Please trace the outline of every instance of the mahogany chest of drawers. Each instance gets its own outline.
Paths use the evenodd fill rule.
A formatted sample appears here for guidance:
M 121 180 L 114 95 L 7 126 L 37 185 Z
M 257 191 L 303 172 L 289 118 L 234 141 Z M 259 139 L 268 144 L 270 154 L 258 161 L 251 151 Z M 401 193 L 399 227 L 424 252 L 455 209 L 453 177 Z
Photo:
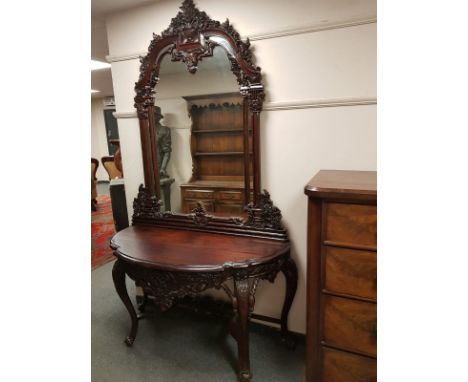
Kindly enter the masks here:
M 377 207 L 376 172 L 362 171 L 342 171 L 322 170 L 304 187 L 308 199 L 307 329 L 306 382 L 369 382 L 377 380 L 376 364 L 377 346 Z

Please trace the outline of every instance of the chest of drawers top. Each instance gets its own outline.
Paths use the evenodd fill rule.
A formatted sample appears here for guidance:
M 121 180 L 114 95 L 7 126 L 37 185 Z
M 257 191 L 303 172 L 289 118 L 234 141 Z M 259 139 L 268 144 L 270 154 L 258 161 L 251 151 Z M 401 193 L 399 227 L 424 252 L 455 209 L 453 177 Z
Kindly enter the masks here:
M 364 200 L 377 201 L 377 173 L 374 171 L 355 171 L 333 170 L 321 170 L 313 177 L 305 187 L 304 192 L 310 197 L 314 197 L 326 199 L 359 200 L 366 201 Z

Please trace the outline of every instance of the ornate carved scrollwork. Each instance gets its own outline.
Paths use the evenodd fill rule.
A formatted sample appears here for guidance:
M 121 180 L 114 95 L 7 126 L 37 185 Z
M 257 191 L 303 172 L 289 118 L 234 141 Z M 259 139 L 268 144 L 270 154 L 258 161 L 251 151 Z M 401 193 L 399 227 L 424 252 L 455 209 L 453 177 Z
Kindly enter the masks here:
M 211 19 L 205 12 L 198 10 L 192 0 L 184 0 L 176 17 L 172 19 L 170 26 L 159 35 L 153 33 L 153 38 L 149 45 L 147 55 L 140 59 L 140 73 L 139 80 L 135 85 L 135 106 L 141 119 L 148 119 L 147 110 L 148 106 L 154 105 L 154 88 L 159 80 L 158 75 L 159 65 L 156 61 L 160 53 L 164 50 L 170 53 L 173 61 L 181 61 L 185 63 L 190 73 L 196 73 L 198 62 L 204 57 L 212 56 L 213 49 L 217 44 L 209 36 L 223 36 L 229 39 L 229 45 L 234 44 L 231 51 L 226 50 L 231 64 L 231 69 L 241 87 L 241 93 L 247 97 L 249 106 L 252 112 L 257 113 L 261 110 L 264 97 L 264 90 L 261 84 L 261 68 L 254 65 L 249 40 L 243 41 L 240 35 L 230 23 L 228 18 L 224 23 Z
M 265 264 L 243 266 L 227 263 L 222 271 L 206 272 L 178 272 L 150 269 L 123 261 L 125 272 L 144 289 L 145 293 L 155 297 L 155 302 L 163 311 L 169 309 L 174 303 L 178 299 L 188 296 L 194 297 L 197 294 L 209 288 L 224 289 L 231 299 L 235 297 L 225 283 L 228 279 L 233 279 L 237 281 L 252 279 L 252 286 L 250 290 L 250 298 L 253 299 L 258 282 L 261 278 L 273 282 L 289 256 L 285 255 L 277 258 L 273 261 Z
M 213 49 L 215 45 L 209 39 L 205 39 L 204 36 L 196 31 L 188 30 L 190 31 L 184 31 L 179 33 L 178 40 L 175 46 L 171 48 L 170 52 L 172 61 L 181 61 L 185 63 L 189 72 L 192 74 L 196 73 L 198 66 L 198 62 L 202 60 L 205 57 L 211 57 L 213 54 Z
M 160 218 L 164 215 L 161 211 L 162 200 L 158 200 L 156 196 L 151 196 L 146 188 L 142 185 L 140 185 L 138 195 L 134 200 L 133 205 L 134 212 L 133 213 L 133 219 L 138 218 L 146 218 L 151 219 Z
M 265 189 L 259 196 L 258 207 L 251 203 L 246 207 L 248 218 L 244 225 L 253 227 L 258 228 L 270 228 L 278 230 L 282 230 L 283 228 L 281 221 L 282 217 L 281 211 L 275 206 L 271 200 L 270 195 Z
M 212 215 L 208 215 L 206 210 L 201 202 L 197 202 L 197 207 L 192 210 L 191 212 L 194 223 L 198 225 L 206 225 L 213 217 Z
M 262 109 L 263 103 L 265 96 L 264 90 L 262 84 L 254 84 L 249 86 L 244 86 L 240 88 L 241 95 L 246 97 L 249 108 L 253 113 L 260 113 Z
M 162 311 L 169 309 L 174 303 L 176 299 L 182 298 L 188 296 L 194 297 L 197 294 L 209 288 L 221 288 L 221 284 L 225 280 L 223 273 L 196 273 L 172 272 L 168 272 L 160 270 L 147 269 L 142 267 L 130 267 L 126 267 L 126 272 L 133 280 L 138 281 L 139 285 L 144 289 L 145 293 L 155 297 L 155 303 L 159 306 Z

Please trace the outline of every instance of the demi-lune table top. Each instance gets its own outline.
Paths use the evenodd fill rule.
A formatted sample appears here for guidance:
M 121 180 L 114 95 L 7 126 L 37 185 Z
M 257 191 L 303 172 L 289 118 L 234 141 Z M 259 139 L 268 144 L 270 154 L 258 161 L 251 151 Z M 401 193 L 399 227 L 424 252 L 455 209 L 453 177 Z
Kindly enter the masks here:
M 111 240 L 111 247 L 115 250 L 118 257 L 147 267 L 167 270 L 194 271 L 220 271 L 228 267 L 241 267 L 247 265 L 255 265 L 265 263 L 289 251 L 290 245 L 286 242 L 249 237 L 227 235 L 223 234 L 139 225 L 140 226 L 131 226 L 117 233 Z

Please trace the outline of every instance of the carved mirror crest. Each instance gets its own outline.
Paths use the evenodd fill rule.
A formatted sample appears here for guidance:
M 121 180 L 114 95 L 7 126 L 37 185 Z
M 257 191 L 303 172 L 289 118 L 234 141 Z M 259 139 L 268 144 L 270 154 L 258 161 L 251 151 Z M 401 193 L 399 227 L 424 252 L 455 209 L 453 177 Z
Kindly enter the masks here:
M 134 99 L 139 119 L 145 183 L 134 202 L 133 222 L 184 228 L 266 236 L 286 241 L 286 234 L 281 224 L 281 213 L 271 202 L 268 192 L 261 192 L 260 159 L 260 114 L 265 95 L 260 68 L 254 65 L 249 40 L 244 42 L 228 20 L 223 23 L 210 19 L 205 12 L 199 11 L 191 0 L 185 0 L 177 15 L 160 35 L 154 34 L 146 56 L 141 58 L 140 75 L 135 87 L 136 95 Z

